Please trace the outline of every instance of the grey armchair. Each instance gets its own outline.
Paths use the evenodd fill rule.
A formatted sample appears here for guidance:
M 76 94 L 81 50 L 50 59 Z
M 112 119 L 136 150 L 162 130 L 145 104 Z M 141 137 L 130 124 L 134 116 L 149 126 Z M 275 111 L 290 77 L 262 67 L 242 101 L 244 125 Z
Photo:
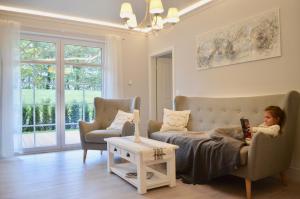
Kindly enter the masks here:
M 102 150 L 106 150 L 107 146 L 103 138 L 126 136 L 133 135 L 134 131 L 134 124 L 129 122 L 125 123 L 122 130 L 109 130 L 105 129 L 112 123 L 119 109 L 126 112 L 133 112 L 134 109 L 140 109 L 140 98 L 136 97 L 129 99 L 106 99 L 97 97 L 94 99 L 95 113 L 95 118 L 93 122 L 89 123 L 83 121 L 79 121 L 80 135 L 82 149 L 84 150 L 83 159 L 84 164 L 86 159 L 88 149 L 89 150 Z

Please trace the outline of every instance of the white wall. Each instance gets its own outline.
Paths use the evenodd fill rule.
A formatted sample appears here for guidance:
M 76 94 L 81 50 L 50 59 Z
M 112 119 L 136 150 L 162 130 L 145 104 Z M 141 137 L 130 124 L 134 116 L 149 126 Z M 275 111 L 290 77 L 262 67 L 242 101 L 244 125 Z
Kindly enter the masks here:
M 122 42 L 123 46 L 123 58 L 122 62 L 124 75 L 123 81 L 124 91 L 124 97 L 141 96 L 141 110 L 142 124 L 141 122 L 142 129 L 141 134 L 146 136 L 146 128 L 148 120 L 148 70 L 147 63 L 148 65 L 147 48 L 147 38 L 145 34 L 141 33 L 135 33 L 124 30 L 120 30 L 75 22 L 71 22 L 43 17 L 39 17 L 6 12 L 0 11 L 0 19 L 7 19 L 21 22 L 21 31 L 27 31 L 48 34 L 62 35 L 68 37 L 75 37 L 86 38 L 95 40 L 104 41 L 106 35 L 110 34 L 117 35 L 123 38 Z M 130 86 L 127 84 L 130 79 L 134 83 Z
M 300 1 L 296 0 L 220 0 L 213 3 L 209 7 L 185 17 L 181 22 L 171 29 L 162 31 L 156 36 L 149 36 L 149 55 L 171 46 L 174 47 L 175 86 L 176 94 L 192 96 L 243 96 L 262 95 L 278 93 L 284 93 L 290 90 L 296 90 L 300 91 L 300 27 L 299 23 L 300 15 Z M 282 56 L 274 58 L 243 63 L 202 71 L 196 71 L 196 36 L 211 30 L 237 22 L 245 18 L 257 15 L 273 8 L 280 8 L 281 40 Z M 300 172 L 300 135 L 298 135 L 292 167 Z
M 134 37 L 130 38 L 130 40 L 127 36 L 123 45 L 124 51 L 123 49 L 124 83 L 124 89 L 125 97 L 136 96 L 141 96 L 141 135 L 146 136 L 147 127 L 148 121 L 149 104 L 148 81 L 148 65 L 147 52 L 148 54 L 147 47 L 147 39 L 144 37 Z M 131 81 L 132 85 L 129 84 L 129 81 Z

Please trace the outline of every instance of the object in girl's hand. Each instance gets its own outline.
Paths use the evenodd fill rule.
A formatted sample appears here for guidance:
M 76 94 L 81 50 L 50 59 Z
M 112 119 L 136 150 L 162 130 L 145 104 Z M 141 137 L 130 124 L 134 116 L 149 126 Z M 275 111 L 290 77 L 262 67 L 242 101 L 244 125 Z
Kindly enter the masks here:
M 247 138 L 251 138 L 250 125 L 249 120 L 244 118 L 241 118 L 240 120 L 242 128 L 242 129 L 244 136 L 245 140 Z

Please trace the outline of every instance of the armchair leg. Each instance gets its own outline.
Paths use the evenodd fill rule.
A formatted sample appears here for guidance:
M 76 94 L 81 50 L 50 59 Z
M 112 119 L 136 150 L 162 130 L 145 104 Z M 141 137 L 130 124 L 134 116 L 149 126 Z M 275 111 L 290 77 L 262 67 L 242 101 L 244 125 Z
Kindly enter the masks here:
M 283 185 L 287 186 L 287 177 L 285 172 L 283 171 L 281 172 L 280 173 L 280 178 Z
M 87 154 L 87 149 L 84 149 L 83 159 L 83 163 L 85 163 Z
M 247 178 L 245 178 L 246 192 L 246 197 L 247 199 L 251 199 L 252 195 L 251 197 L 251 180 Z
M 102 157 L 103 151 L 104 150 L 100 150 L 100 153 Z

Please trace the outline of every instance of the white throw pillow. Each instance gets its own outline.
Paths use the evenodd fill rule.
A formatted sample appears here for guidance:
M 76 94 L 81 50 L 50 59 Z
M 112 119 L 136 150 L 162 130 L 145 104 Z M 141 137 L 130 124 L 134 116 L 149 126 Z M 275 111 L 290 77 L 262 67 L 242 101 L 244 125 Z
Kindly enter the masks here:
M 107 127 L 107 129 L 111 129 L 122 130 L 124 123 L 128 121 L 131 122 L 133 121 L 133 113 L 129 113 L 119 110 L 118 111 L 118 112 L 113 121 L 109 127 Z
M 161 131 L 187 131 L 187 128 L 186 128 L 189 118 L 190 112 L 191 112 L 190 110 L 180 111 L 175 111 L 167 109 L 164 109 L 163 122 L 163 124 L 160 130 Z

